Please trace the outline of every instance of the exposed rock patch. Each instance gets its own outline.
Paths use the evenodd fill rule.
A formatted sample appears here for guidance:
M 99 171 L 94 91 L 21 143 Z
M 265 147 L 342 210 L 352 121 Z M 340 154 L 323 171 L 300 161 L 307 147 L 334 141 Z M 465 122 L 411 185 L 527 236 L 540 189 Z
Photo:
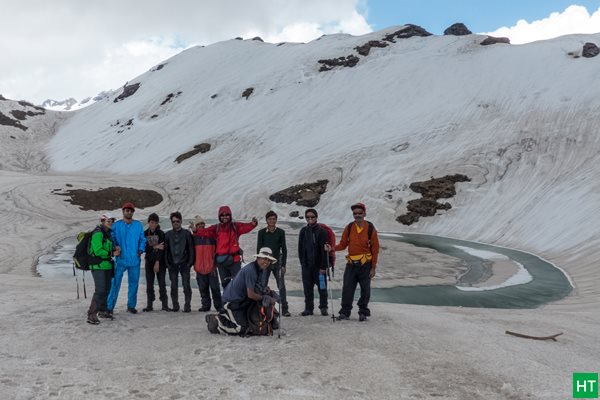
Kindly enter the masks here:
M 66 190 L 62 193 L 52 193 L 58 195 L 71 197 L 64 201 L 67 201 L 83 210 L 94 210 L 94 211 L 119 209 L 123 203 L 128 201 L 133 202 L 137 208 L 142 208 L 151 207 L 159 204 L 164 200 L 161 194 L 152 190 L 142 190 L 133 188 L 119 187 L 109 187 L 97 190 L 75 189 Z
M 1 112 L 0 113 L 0 125 L 10 126 L 18 128 L 24 131 L 26 131 L 28 128 L 22 124 L 19 120 L 11 118 Z
M 242 97 L 245 97 L 247 101 L 249 97 L 253 92 L 254 90 L 254 88 L 246 88 L 242 94 Z
M 162 101 L 161 106 L 169 102 L 175 98 L 182 94 L 182 91 L 178 91 L 177 93 L 170 93 L 166 96 L 165 100 Z
M 427 31 L 423 28 L 417 25 L 408 24 L 403 28 L 390 34 L 385 35 L 383 39 L 388 42 L 395 43 L 395 39 L 404 39 L 416 36 L 424 37 L 433 35 Z
M 140 83 L 134 83 L 136 84 L 128 85 L 124 85 L 123 90 L 123 92 L 117 97 L 114 100 L 115 103 L 125 99 L 126 98 L 131 96 L 136 93 L 140 86 Z
M 290 187 L 275 193 L 268 197 L 270 200 L 278 203 L 283 203 L 290 204 L 294 202 L 299 206 L 312 207 L 316 206 L 320 200 L 320 196 L 326 191 L 328 180 L 320 180 L 313 183 L 307 183 L 296 185 Z
M 324 71 L 328 71 L 332 69 L 337 66 L 348 67 L 354 67 L 358 63 L 359 59 L 357 56 L 351 54 L 346 57 L 340 57 L 332 59 L 324 59 L 318 60 L 318 63 L 323 64 L 319 70 L 320 72 Z
M 467 175 L 458 174 L 453 175 L 449 175 L 439 178 L 432 178 L 428 181 L 416 182 L 411 183 L 409 187 L 413 191 L 422 195 L 422 198 L 408 201 L 407 206 L 408 213 L 399 216 L 395 219 L 406 226 L 418 221 L 420 217 L 434 216 L 438 210 L 447 210 L 451 209 L 450 203 L 446 202 L 442 204 L 436 200 L 440 198 L 450 198 L 456 195 L 455 183 L 472 181 Z
M 582 52 L 582 56 L 587 58 L 591 58 L 597 56 L 600 52 L 600 50 L 596 44 L 589 42 L 588 42 L 584 44 Z
M 258 36 L 255 37 L 251 40 L 257 41 L 264 42 L 264 40 Z
M 291 211 L 289 214 L 290 217 L 295 218 L 299 217 L 299 211 L 295 210 L 297 211 Z
M 455 23 L 449 27 L 445 30 L 443 31 L 444 35 L 451 35 L 458 36 L 469 35 L 473 33 L 462 23 Z
M 45 109 L 43 112 L 39 112 L 27 111 L 26 112 L 21 110 L 14 110 L 10 111 L 10 113 L 14 117 L 21 121 L 25 120 L 28 116 L 34 116 L 41 115 L 45 114 Z
M 7 99 L 0 94 L 0 101 L 2 101 L 7 100 Z
M 178 156 L 175 160 L 178 164 L 195 155 L 199 153 L 203 153 L 208 152 L 211 148 L 211 144 L 207 143 L 200 143 L 202 144 L 195 145 L 193 150 L 189 151 Z
M 481 42 L 480 41 L 480 45 L 484 46 L 489 45 L 502 43 L 503 44 L 510 44 L 510 42 L 509 38 L 503 37 L 495 37 L 489 36 Z
M 368 56 L 369 52 L 372 47 L 383 48 L 388 46 L 388 43 L 380 41 L 374 40 L 372 40 L 360 46 L 355 47 L 355 49 L 360 55 L 364 56 Z

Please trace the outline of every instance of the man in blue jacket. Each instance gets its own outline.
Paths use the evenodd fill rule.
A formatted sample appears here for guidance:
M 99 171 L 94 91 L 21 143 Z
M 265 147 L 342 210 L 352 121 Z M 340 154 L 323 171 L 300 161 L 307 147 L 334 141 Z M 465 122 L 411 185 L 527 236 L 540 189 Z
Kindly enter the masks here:
M 115 272 L 107 302 L 107 308 L 109 310 L 109 317 L 112 317 L 112 312 L 117 301 L 123 275 L 127 270 L 128 282 L 128 290 L 127 311 L 134 314 L 137 313 L 136 306 L 140 272 L 140 256 L 145 251 L 146 241 L 142 223 L 132 218 L 136 208 L 130 201 L 122 205 L 123 219 L 113 224 L 112 232 L 113 242 L 115 246 L 115 250 L 120 248 L 120 254 L 116 259 L 116 263 Z

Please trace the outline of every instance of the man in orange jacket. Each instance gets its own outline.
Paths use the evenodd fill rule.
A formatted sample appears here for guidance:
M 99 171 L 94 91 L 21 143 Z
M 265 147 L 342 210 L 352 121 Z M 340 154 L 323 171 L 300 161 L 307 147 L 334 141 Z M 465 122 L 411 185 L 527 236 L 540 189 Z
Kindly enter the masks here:
M 370 298 L 370 287 L 371 279 L 375 276 L 378 258 L 379 248 L 378 234 L 372 223 L 365 220 L 366 212 L 366 206 L 362 203 L 357 203 L 350 206 L 355 220 L 344 229 L 340 242 L 334 247 L 335 251 L 340 251 L 348 248 L 347 262 L 344 273 L 343 282 L 341 308 L 337 320 L 344 320 L 349 319 L 351 312 L 353 299 L 357 284 L 360 285 L 361 295 L 357 303 L 359 310 L 359 321 L 366 321 L 371 314 L 368 305 Z M 325 250 L 329 251 L 330 245 L 325 245 Z

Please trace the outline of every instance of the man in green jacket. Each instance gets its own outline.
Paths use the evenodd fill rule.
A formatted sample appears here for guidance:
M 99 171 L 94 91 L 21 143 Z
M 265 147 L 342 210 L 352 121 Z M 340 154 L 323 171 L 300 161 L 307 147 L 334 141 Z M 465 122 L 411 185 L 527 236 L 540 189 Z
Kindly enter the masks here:
M 89 253 L 93 259 L 90 265 L 90 270 L 94 279 L 95 289 L 88 312 L 87 322 L 91 324 L 96 325 L 100 323 L 98 316 L 112 319 L 112 315 L 108 312 L 106 307 L 107 297 L 110 290 L 113 271 L 113 245 L 111 237 L 111 228 L 115 219 L 110 213 L 105 213 L 100 216 L 100 223 L 93 232 L 90 241 L 90 246 Z M 114 255 L 118 255 L 116 250 Z
M 267 247 L 271 249 L 273 256 L 278 260 L 267 268 L 263 271 L 261 279 L 262 279 L 263 287 L 267 287 L 271 272 L 274 274 L 281 302 L 281 314 L 287 317 L 292 316 L 289 312 L 284 278 L 286 271 L 287 250 L 285 232 L 283 229 L 276 227 L 278 216 L 274 211 L 268 211 L 265 216 L 267 224 L 266 228 L 259 230 L 257 244 L 257 254 L 261 248 Z

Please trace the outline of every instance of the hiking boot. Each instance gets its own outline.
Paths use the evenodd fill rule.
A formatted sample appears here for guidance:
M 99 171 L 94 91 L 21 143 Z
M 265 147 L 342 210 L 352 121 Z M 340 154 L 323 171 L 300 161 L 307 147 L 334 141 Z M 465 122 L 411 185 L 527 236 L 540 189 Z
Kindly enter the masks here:
M 152 305 L 148 305 L 147 307 L 142 309 L 143 312 L 149 312 L 153 311 L 153 309 Z
M 134 314 L 137 314 L 138 311 L 134 308 L 132 307 L 128 307 L 127 310 L 127 312 Z
M 306 309 L 299 315 L 304 316 L 306 316 L 313 315 L 313 311 L 311 310 Z
M 367 316 L 364 314 L 359 314 L 359 321 L 362 322 L 367 321 Z
M 327 316 L 329 315 L 328 313 L 328 309 L 326 308 L 324 308 L 319 311 L 321 311 L 321 315 L 323 316 Z
M 291 317 L 291 313 L 287 310 L 283 311 L 282 310 L 282 315 L 286 317 Z
M 166 312 L 172 311 L 168 306 L 168 301 L 167 303 L 166 301 L 162 303 L 162 310 L 164 311 L 168 311 Z
M 98 313 L 98 317 L 101 318 L 105 319 L 114 320 L 114 317 L 112 312 L 110 311 L 101 311 Z
M 191 312 L 191 306 L 188 304 L 184 305 L 184 307 L 183 312 L 187 313 Z
M 210 311 L 210 307 L 202 307 L 197 310 L 200 312 L 206 312 Z
M 338 317 L 335 319 L 339 321 L 344 320 L 349 320 L 349 316 L 345 314 L 340 313 Z
M 86 322 L 93 325 L 97 325 L 101 323 L 100 322 L 96 313 L 92 313 L 94 314 L 88 314 L 87 320 Z
M 180 306 L 177 304 L 176 306 L 175 304 L 171 310 L 172 311 L 174 312 L 178 312 L 180 310 Z

